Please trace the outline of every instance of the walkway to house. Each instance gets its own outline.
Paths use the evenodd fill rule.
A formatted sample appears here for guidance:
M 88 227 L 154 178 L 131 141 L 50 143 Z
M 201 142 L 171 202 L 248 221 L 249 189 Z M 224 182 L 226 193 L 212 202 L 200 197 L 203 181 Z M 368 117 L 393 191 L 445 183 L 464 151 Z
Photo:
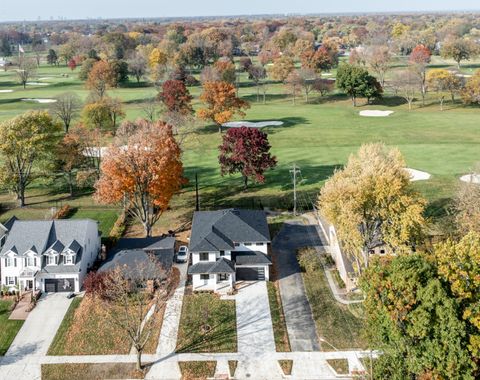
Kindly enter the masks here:
M 10 320 L 26 320 L 29 314 L 29 310 L 31 302 L 32 296 L 32 291 L 25 293 L 17 304 L 15 308 L 12 312 L 9 317 Z
M 307 298 L 303 281 L 299 265 L 296 256 L 296 251 L 300 248 L 307 246 L 321 246 L 322 244 L 318 237 L 314 225 L 306 225 L 296 221 L 286 221 L 272 243 L 272 250 L 276 258 L 280 289 L 280 293 L 284 310 L 285 318 L 292 351 L 316 351 L 320 350 L 320 346 L 310 306 Z

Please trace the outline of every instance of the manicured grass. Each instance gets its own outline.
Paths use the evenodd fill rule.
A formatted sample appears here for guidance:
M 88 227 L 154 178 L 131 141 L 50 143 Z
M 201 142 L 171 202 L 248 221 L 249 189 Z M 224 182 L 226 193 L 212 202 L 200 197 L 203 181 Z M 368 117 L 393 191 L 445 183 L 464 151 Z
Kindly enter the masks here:
M 335 370 L 337 374 L 342 375 L 350 374 L 349 373 L 348 359 L 326 359 L 327 363 Z
M 278 360 L 279 364 L 284 374 L 287 376 L 291 375 L 293 367 L 293 360 Z
M 213 377 L 215 373 L 216 365 L 216 361 L 190 361 L 186 362 L 178 362 L 179 366 L 182 376 L 181 380 L 204 380 Z
M 87 379 L 92 380 L 115 379 L 143 379 L 146 374 L 142 371 L 137 371 L 135 368 L 135 363 L 73 363 L 69 364 L 41 364 L 41 376 L 43 380 L 63 380 L 67 378 L 70 380 L 82 380 Z
M 121 354 L 129 354 L 131 347 L 131 341 L 123 330 L 113 323 L 103 304 L 89 297 L 83 297 L 74 299 L 48 351 L 48 355 L 98 355 Z M 156 318 L 154 330 L 146 347 L 143 353 L 154 353 L 157 347 L 163 314 L 163 310 L 152 317 Z
M 99 229 L 101 232 L 103 237 L 108 236 L 115 222 L 119 215 L 119 211 L 112 209 L 79 209 L 71 215 L 71 219 L 80 219 L 89 218 L 95 220 L 99 222 Z
M 183 302 L 182 312 L 177 341 L 177 352 L 237 352 L 236 314 L 235 303 L 233 300 L 222 300 L 216 295 L 208 293 L 185 295 Z
M 13 301 L 6 299 L 0 299 L 0 356 L 5 355 L 9 348 L 16 335 L 22 326 L 25 321 L 13 320 L 9 320 L 11 304 L 12 306 Z
M 267 282 L 268 295 L 273 328 L 276 350 L 278 352 L 290 352 L 290 347 L 287 329 L 282 305 L 279 290 L 276 283 L 272 282 Z
M 302 273 L 308 299 L 311 307 L 317 330 L 317 334 L 327 341 L 321 343 L 322 350 L 326 351 L 330 351 L 338 349 L 359 349 L 367 347 L 362 332 L 363 328 L 362 309 L 362 304 L 348 305 L 344 305 L 337 302 L 333 296 L 322 268 L 317 254 L 313 249 L 308 248 L 310 260 L 317 261 L 317 265 L 308 266 L 307 271 Z

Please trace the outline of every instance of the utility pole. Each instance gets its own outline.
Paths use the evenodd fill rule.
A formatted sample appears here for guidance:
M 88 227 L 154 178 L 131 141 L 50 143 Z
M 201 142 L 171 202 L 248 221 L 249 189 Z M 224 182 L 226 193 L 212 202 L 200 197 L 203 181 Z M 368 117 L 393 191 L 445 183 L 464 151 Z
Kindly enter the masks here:
M 198 211 L 200 210 L 199 199 L 198 181 L 198 176 L 196 172 L 195 174 L 195 197 L 196 205 L 195 210 Z
M 294 207 L 293 212 L 295 217 L 297 214 L 297 198 L 296 187 L 297 179 L 296 181 L 297 175 L 298 174 L 302 173 L 301 172 L 299 167 L 295 164 L 293 164 L 293 166 L 290 172 L 293 176 L 293 181 L 294 201 Z

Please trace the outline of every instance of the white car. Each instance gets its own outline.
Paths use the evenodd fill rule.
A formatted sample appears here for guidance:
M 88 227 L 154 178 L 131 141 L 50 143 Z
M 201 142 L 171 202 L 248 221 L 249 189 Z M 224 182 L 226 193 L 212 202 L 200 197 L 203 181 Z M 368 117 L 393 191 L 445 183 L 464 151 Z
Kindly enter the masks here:
M 188 247 L 186 246 L 180 246 L 176 256 L 176 262 L 179 263 L 184 263 L 188 261 Z

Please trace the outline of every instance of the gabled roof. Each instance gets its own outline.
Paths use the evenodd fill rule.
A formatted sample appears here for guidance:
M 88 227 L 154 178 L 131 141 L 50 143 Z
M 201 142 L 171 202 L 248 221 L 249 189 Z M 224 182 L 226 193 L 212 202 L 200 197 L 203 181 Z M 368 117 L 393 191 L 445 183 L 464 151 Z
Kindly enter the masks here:
M 56 240 L 51 246 L 50 245 L 46 251 L 50 251 L 50 250 L 55 252 L 60 253 L 62 252 L 65 246 L 58 240 Z
M 198 211 L 194 213 L 192 225 L 192 232 L 189 247 L 191 251 L 211 251 L 230 250 L 234 249 L 234 243 L 239 242 L 270 242 L 270 236 L 266 217 L 264 212 L 259 210 L 225 209 L 217 211 Z
M 234 261 L 238 265 L 271 265 L 272 263 L 270 259 L 263 252 L 255 251 L 236 251 L 232 252 Z
M 75 253 L 78 253 L 81 248 L 81 246 L 75 239 L 71 241 L 71 243 L 66 246 L 66 250 L 67 249 Z
M 235 267 L 233 262 L 223 257 L 218 260 L 214 262 L 200 262 L 190 267 L 187 274 L 212 274 L 231 273 L 235 273 Z

